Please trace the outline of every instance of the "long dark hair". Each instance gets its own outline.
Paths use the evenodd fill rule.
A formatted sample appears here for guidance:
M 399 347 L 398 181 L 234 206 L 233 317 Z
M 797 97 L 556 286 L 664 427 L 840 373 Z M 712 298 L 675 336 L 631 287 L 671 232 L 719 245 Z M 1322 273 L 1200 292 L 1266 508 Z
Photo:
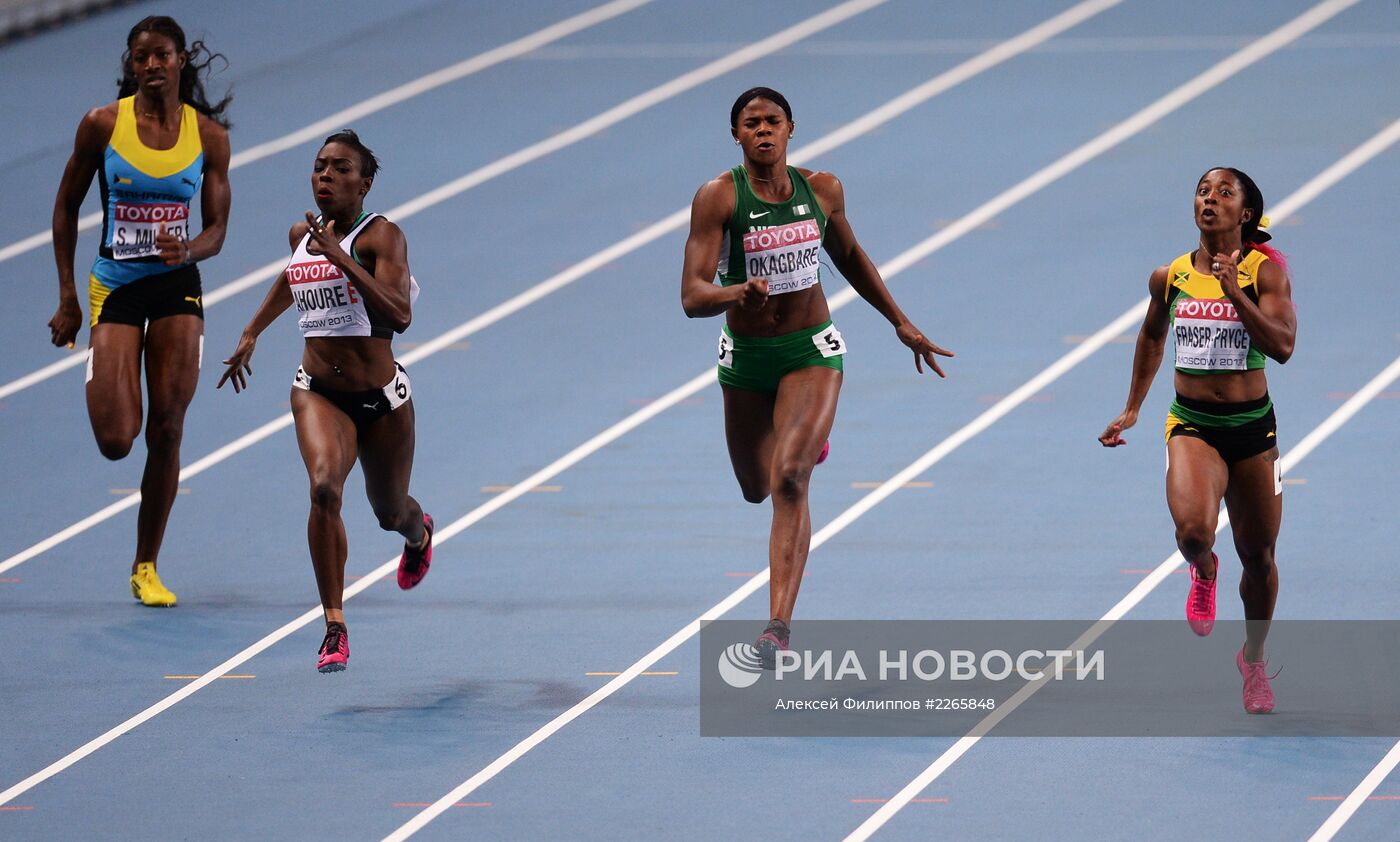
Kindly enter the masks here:
M 226 95 L 216 104 L 211 105 L 205 92 L 203 76 L 209 75 L 211 63 L 219 59 L 226 68 L 229 63 L 223 54 L 210 52 L 202 40 L 195 40 L 187 49 L 185 32 L 173 18 L 166 16 L 148 16 L 133 26 L 128 35 L 126 51 L 122 54 L 118 98 L 124 98 L 138 91 L 138 80 L 131 66 L 131 46 L 138 36 L 146 31 L 166 36 L 174 43 L 176 50 L 186 56 L 186 62 L 181 71 L 179 85 L 179 99 L 227 129 L 230 123 L 224 113 L 232 99 L 231 93 Z

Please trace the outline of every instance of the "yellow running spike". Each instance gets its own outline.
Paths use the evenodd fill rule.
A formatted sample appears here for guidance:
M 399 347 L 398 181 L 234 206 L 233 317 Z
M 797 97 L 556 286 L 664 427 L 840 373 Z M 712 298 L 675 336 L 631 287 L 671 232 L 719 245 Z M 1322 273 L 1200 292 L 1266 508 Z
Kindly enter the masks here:
M 176 603 L 176 595 L 165 587 L 161 581 L 152 562 L 142 562 L 137 564 L 137 571 L 131 576 L 130 583 L 132 596 L 147 606 L 156 607 L 173 607 Z

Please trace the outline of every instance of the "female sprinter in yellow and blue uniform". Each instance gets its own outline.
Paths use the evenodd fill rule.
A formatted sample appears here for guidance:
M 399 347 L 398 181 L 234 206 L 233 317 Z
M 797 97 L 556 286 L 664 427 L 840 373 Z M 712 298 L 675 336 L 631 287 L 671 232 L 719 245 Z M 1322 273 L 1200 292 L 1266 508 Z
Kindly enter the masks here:
M 1234 168 L 1213 168 L 1197 181 L 1194 218 L 1200 233 L 1199 248 L 1154 271 L 1149 282 L 1150 304 L 1138 337 L 1127 406 L 1098 438 L 1106 448 L 1125 444 L 1121 434 L 1134 424 L 1162 358 L 1167 334 L 1175 336 L 1175 397 L 1167 417 L 1167 496 L 1180 552 L 1190 566 L 1191 582 L 1186 605 L 1187 622 L 1197 635 L 1209 635 L 1214 625 L 1217 557 L 1213 551 L 1220 503 L 1225 502 L 1243 572 L 1239 587 L 1247 622 L 1245 643 L 1235 659 L 1243 680 L 1243 704 L 1248 713 L 1268 713 L 1276 705 L 1263 658 L 1263 646 L 1279 589 L 1274 550 L 1282 513 L 1282 484 L 1274 414 L 1264 371 L 1266 357 L 1283 364 L 1292 356 L 1296 335 L 1296 316 L 1291 296 L 1291 284 L 1282 256 L 1264 244 L 1269 238 L 1261 191 L 1249 176 Z
M 726 439 L 733 467 L 745 500 L 759 504 L 772 495 L 773 517 L 769 546 L 770 622 L 755 644 L 761 659 L 771 667 L 778 651 L 788 647 L 790 623 L 810 545 L 809 480 L 814 464 L 825 457 L 843 375 L 844 340 L 834 326 L 820 283 L 819 254 L 822 248 L 849 283 L 894 326 L 897 338 L 912 350 L 919 372 L 925 363 L 942 377 L 936 355 L 952 356 L 928 340 L 898 308 L 875 267 L 857 241 L 846 217 L 843 187 L 835 175 L 787 166 L 787 148 L 794 129 L 791 110 L 782 93 L 758 86 L 741 94 L 731 109 L 731 134 L 743 152 L 742 164 L 703 184 L 694 198 L 682 276 L 682 307 L 689 317 L 727 315 L 718 350 L 718 375 L 724 395 Z M 718 265 L 721 285 L 713 283 Z
M 53 235 L 60 290 L 59 308 L 49 323 L 53 344 L 72 347 L 82 320 L 75 283 L 74 260 L 79 209 L 95 175 L 99 178 L 103 212 L 102 242 L 88 278 L 91 332 L 86 388 L 88 414 L 100 452 L 113 461 L 127 456 L 142 426 L 141 374 L 144 357 L 149 405 L 145 429 L 147 449 L 130 586 L 132 595 L 147 606 L 173 606 L 177 599 L 156 574 L 157 558 L 177 488 L 184 417 L 197 385 L 203 338 L 202 290 L 196 262 L 217 255 L 224 240 L 230 204 L 228 175 L 229 145 L 223 116 L 229 97 L 212 106 L 207 100 L 201 76 L 214 58 L 198 40 L 187 48 L 184 32 L 172 18 L 153 15 L 130 29 L 117 101 L 90 111 L 79 124 L 74 150 L 62 176 L 53 216 Z M 200 198 L 203 228 L 192 237 L 189 209 L 196 196 Z

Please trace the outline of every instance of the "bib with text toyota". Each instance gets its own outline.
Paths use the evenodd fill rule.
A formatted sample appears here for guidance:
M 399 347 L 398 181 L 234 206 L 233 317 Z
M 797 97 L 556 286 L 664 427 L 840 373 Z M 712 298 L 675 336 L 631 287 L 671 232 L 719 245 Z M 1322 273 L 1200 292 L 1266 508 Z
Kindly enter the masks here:
M 144 202 L 140 203 L 117 201 L 112 208 L 110 244 L 113 260 L 127 260 L 154 256 L 160 254 L 154 239 L 161 233 L 170 233 L 181 239 L 188 239 L 189 207 L 183 203 L 165 202 Z
M 752 230 L 743 237 L 747 278 L 767 278 L 769 296 L 804 290 L 816 285 L 819 280 L 819 254 L 821 246 L 821 231 L 815 220 L 808 219 L 774 227 Z
M 1250 338 L 1233 304 L 1226 300 L 1194 299 L 1179 299 L 1174 305 L 1174 325 L 1177 367 L 1207 370 L 1238 371 L 1246 370 Z
M 300 328 L 305 336 L 368 335 L 369 321 L 363 303 L 351 281 L 338 267 L 323 258 L 289 265 L 285 271 L 294 302 L 300 314 Z

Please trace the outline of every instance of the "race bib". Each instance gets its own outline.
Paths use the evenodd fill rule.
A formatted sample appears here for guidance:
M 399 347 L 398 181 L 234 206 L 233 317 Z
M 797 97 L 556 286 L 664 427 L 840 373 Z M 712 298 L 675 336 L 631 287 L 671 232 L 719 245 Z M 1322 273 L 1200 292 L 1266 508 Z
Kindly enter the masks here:
M 1209 370 L 1246 371 L 1250 340 L 1248 333 L 1238 316 L 1236 309 L 1228 300 L 1182 299 L 1174 304 L 1174 325 L 1176 349 L 1176 367 Z
M 815 220 L 809 219 L 773 227 L 751 231 L 743 236 L 747 278 L 767 278 L 769 296 L 809 289 L 818 283 L 819 257 L 821 242 L 821 231 Z
M 810 337 L 823 358 L 827 358 L 845 355 L 846 349 L 841 333 L 833 325 Z
M 733 369 L 733 343 L 728 334 L 722 331 L 719 338 L 718 353 L 718 365 L 724 368 Z
M 398 408 L 408 401 L 411 396 L 411 384 L 405 370 L 396 364 L 395 378 L 382 389 L 383 393 L 388 400 L 391 411 Z
M 154 256 L 160 254 L 154 239 L 161 233 L 170 233 L 183 240 L 188 240 L 189 207 L 185 204 L 172 202 L 150 203 L 136 203 L 117 201 L 113 207 L 111 222 L 110 249 L 115 260 L 127 260 Z
M 287 282 L 292 293 L 293 301 L 300 314 L 300 327 L 304 335 L 315 336 L 368 334 L 369 322 L 362 300 L 350 279 L 338 267 L 323 258 L 290 264 L 285 271 Z

